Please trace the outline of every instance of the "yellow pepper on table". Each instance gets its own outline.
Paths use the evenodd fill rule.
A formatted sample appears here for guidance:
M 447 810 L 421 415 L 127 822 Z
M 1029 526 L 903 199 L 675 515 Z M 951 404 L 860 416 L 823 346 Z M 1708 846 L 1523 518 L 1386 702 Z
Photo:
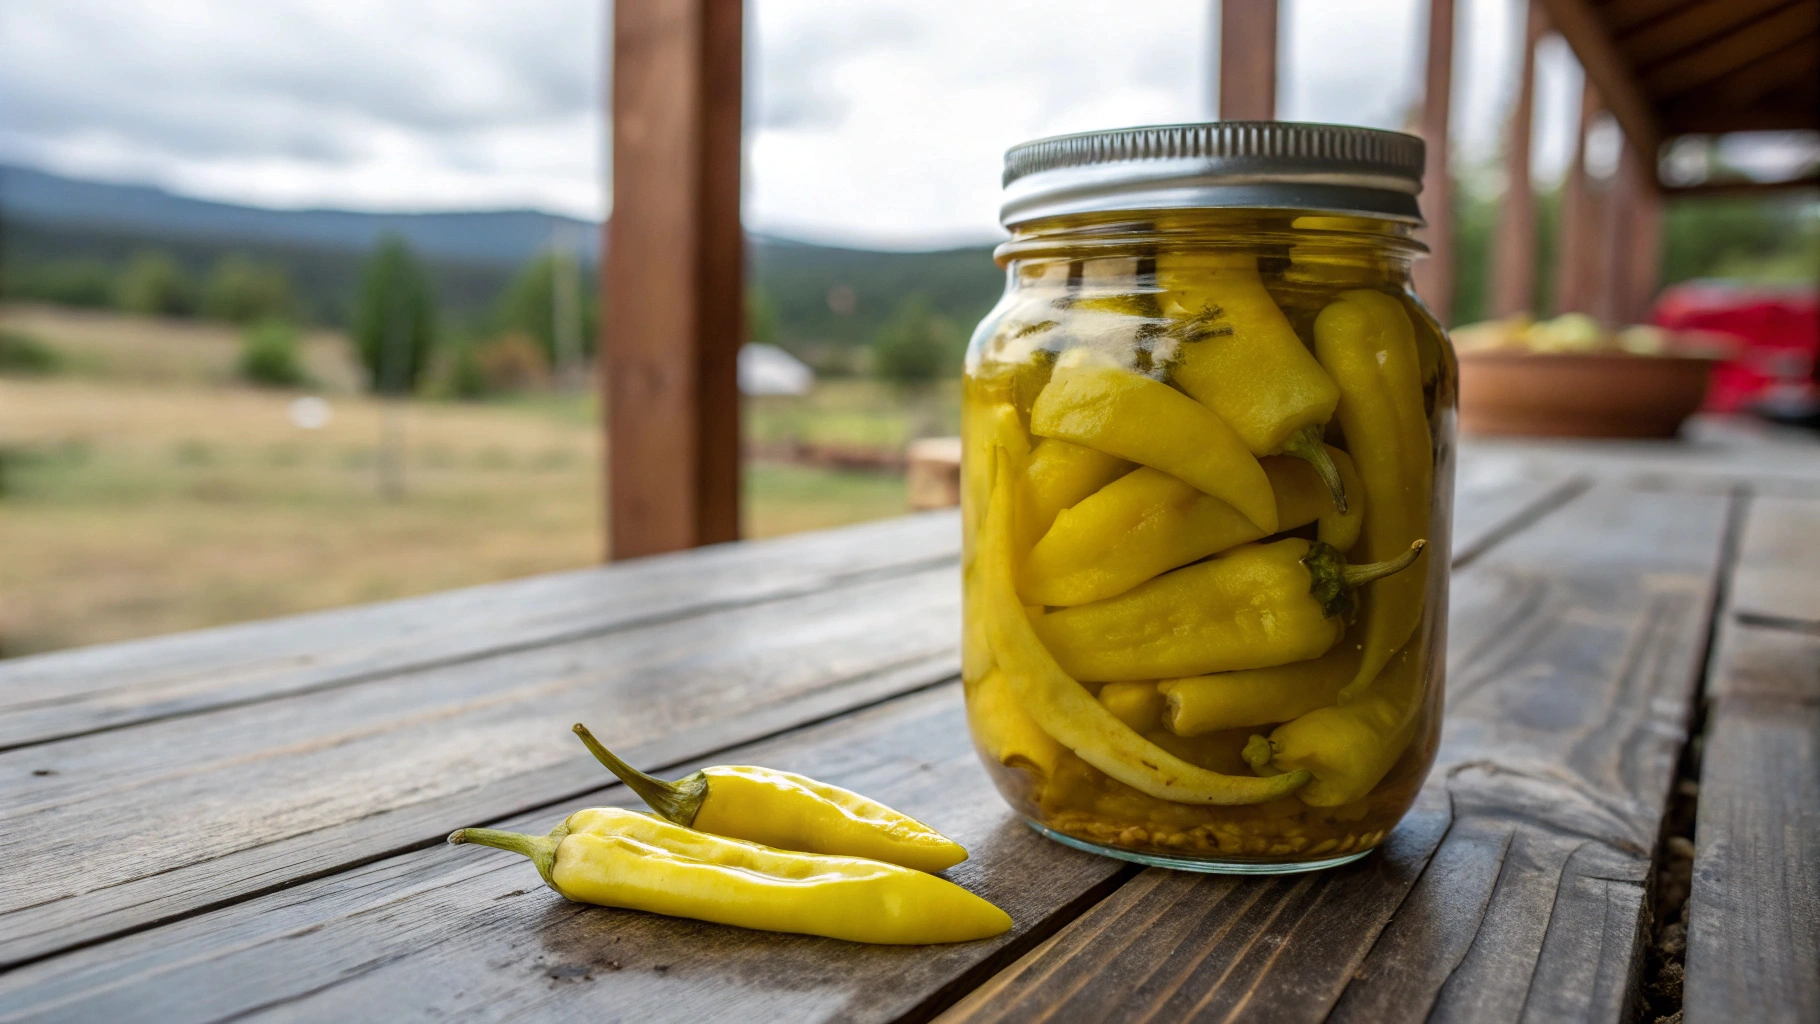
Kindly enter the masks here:
M 793 773 L 752 766 L 712 766 L 673 782 L 652 777 L 618 758 L 578 722 L 573 730 L 597 759 L 662 817 L 678 825 L 780 849 L 881 860 L 928 872 L 938 872 L 967 859 L 965 848 L 911 817 L 853 792 Z
M 1217 774 L 1187 762 L 1151 743 L 1114 716 L 1075 679 L 1068 676 L 1039 641 L 1015 590 L 1012 556 L 1012 476 L 1018 471 L 1002 446 L 996 453 L 994 478 L 978 554 L 981 586 L 978 593 L 994 656 L 1020 706 L 1043 731 L 1101 773 L 1153 797 L 1174 802 L 1220 805 L 1256 804 L 1276 799 L 1294 791 L 1309 776 L 1292 772 L 1267 778 Z
M 1344 485 L 1321 442 L 1322 428 L 1332 417 L 1341 392 L 1308 350 L 1262 283 L 1254 256 L 1248 253 L 1161 253 L 1155 260 L 1161 310 L 1174 319 L 1179 351 L 1171 369 L 1173 382 L 1227 421 L 1255 456 L 1283 453 L 1308 460 L 1333 492 L 1336 505 L 1344 511 L 1348 502 Z
M 1347 565 L 1340 553 L 1323 543 L 1290 538 L 1272 543 L 1243 545 L 1215 558 L 1168 573 L 1116 597 L 1051 612 L 1034 621 L 1034 629 L 1061 668 L 1073 678 L 1090 682 L 1171 678 L 1234 670 L 1260 668 L 1321 657 L 1341 638 L 1352 589 L 1404 570 L 1420 555 L 1420 540 L 1397 558 L 1366 565 Z
M 1030 429 L 1036 435 L 1064 440 L 1166 472 L 1235 508 L 1266 535 L 1278 529 L 1276 507 L 1268 476 L 1232 428 L 1210 409 L 1169 386 L 1123 367 L 1095 362 L 1092 351 L 1077 348 L 1061 356 L 1048 383 L 1032 407 Z
M 648 814 L 613 807 L 576 811 L 546 837 L 469 827 L 448 836 L 451 844 L 477 843 L 529 856 L 548 886 L 572 901 L 651 912 L 749 928 L 883 944 L 924 944 L 969 941 L 1001 934 L 1013 926 L 1010 917 L 993 904 L 938 876 L 881 861 L 779 850 L 693 830 Z
M 1363 524 L 1362 547 L 1366 559 L 1387 559 L 1427 534 L 1433 483 L 1432 446 L 1412 325 L 1401 304 L 1390 296 L 1367 290 L 1352 290 L 1324 308 L 1315 323 L 1316 352 L 1342 391 L 1337 415 L 1364 488 L 1370 513 Z M 1414 571 L 1377 583 L 1367 595 L 1361 618 L 1363 656 L 1354 678 L 1340 694 L 1342 704 L 1358 696 L 1388 660 L 1413 635 L 1423 613 L 1427 563 L 1425 555 Z
M 1167 571 L 1266 535 L 1234 508 L 1165 473 L 1145 467 L 1117 479 L 1062 512 L 1030 552 L 1020 572 L 1020 594 L 1028 603 L 1049 606 L 1073 606 L 1115 596 Z M 1309 463 L 1281 456 L 1260 459 L 1274 492 L 1279 529 L 1288 530 L 1319 520 L 1318 539 L 1341 551 L 1347 551 L 1358 538 L 1363 502 L 1355 499 L 1346 513 L 1335 509 L 1330 493 Z M 1330 452 L 1343 478 L 1357 480 L 1349 456 L 1334 448 Z

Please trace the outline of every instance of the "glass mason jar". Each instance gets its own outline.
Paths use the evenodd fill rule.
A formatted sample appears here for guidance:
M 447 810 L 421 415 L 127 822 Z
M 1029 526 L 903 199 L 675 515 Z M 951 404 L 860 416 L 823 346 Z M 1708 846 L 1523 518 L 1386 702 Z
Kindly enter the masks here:
M 1143 863 L 1217 872 L 1283 873 L 1345 864 L 1377 847 L 1413 802 L 1437 751 L 1441 713 L 1457 373 L 1449 341 L 1409 286 L 1424 147 L 1414 136 L 1344 127 L 1271 122 L 1140 128 L 1039 140 L 1007 153 L 1003 298 L 971 337 L 963 395 L 964 681 L 971 735 L 1002 796 L 1040 832 L 1068 845 Z

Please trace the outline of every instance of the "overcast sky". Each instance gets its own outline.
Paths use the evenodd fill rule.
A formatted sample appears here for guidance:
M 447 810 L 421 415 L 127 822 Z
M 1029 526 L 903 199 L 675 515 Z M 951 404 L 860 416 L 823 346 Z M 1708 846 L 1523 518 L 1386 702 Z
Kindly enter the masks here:
M 5 0 L 0 18 L 0 159 L 101 180 L 153 184 L 187 195 L 270 206 L 405 210 L 531 207 L 595 218 L 605 212 L 602 94 L 607 9 L 597 0 L 166 0 L 152 5 L 99 0 Z M 925 247 L 994 238 L 1000 156 L 1008 145 L 1045 134 L 1213 117 L 1210 0 L 866 0 L 749 0 L 746 225 L 759 231 L 817 240 L 889 247 Z M 1419 96 L 1425 6 L 1422 0 L 1284 0 L 1279 117 L 1402 128 Z M 1478 162 L 1493 153 L 1515 78 L 1516 0 L 1459 0 L 1454 126 L 1458 158 Z M 1566 162 L 1580 73 L 1564 46 L 1546 49 L 1540 73 L 1537 171 L 1550 177 Z

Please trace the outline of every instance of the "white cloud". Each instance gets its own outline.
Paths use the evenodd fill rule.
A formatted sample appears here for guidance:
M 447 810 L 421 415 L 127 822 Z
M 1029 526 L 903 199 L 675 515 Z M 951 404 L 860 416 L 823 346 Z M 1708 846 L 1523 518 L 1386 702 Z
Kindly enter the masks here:
M 144 6 L 95 0 L 8 0 L 0 15 L 0 157 L 82 176 L 157 184 L 192 195 L 268 205 L 408 209 L 532 206 L 590 217 L 603 212 L 601 82 L 606 10 L 595 0 L 266 0 L 256 5 L 184 0 Z M 923 247 L 994 236 L 1000 159 L 1006 146 L 1044 134 L 1211 117 L 1212 4 L 1205 0 L 1152 0 L 1115 6 L 1099 0 L 867 0 L 749 0 L 747 225 L 760 231 L 871 245 Z M 1422 0 L 1285 0 L 1282 116 L 1398 128 L 1419 98 L 1424 11 Z M 1514 0 L 1460 0 L 1454 123 L 1458 148 L 1471 160 L 1496 151 L 1509 98 L 1519 14 Z M 1543 61 L 1539 166 L 1559 165 L 1574 116 L 1571 56 Z

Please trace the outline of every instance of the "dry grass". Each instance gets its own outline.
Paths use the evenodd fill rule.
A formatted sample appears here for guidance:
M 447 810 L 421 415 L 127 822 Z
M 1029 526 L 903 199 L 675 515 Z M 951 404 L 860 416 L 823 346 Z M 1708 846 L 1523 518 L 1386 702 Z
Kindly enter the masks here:
M 586 396 L 555 396 L 488 404 L 413 402 L 393 409 L 405 436 L 405 493 L 398 500 L 382 497 L 378 467 L 385 404 L 352 392 L 329 395 L 334 417 L 322 430 L 299 429 L 286 414 L 297 393 L 266 391 L 231 383 L 238 338 L 226 329 L 38 309 L 0 310 L 0 325 L 34 334 L 66 355 L 72 372 L 52 378 L 0 380 L 0 654 L 14 655 L 401 596 L 595 563 L 601 556 L 599 422 Z M 747 534 L 765 536 L 898 514 L 906 509 L 902 479 L 760 463 L 747 469 Z M 321 334 L 309 340 L 310 367 L 319 380 L 354 381 L 339 337 Z

